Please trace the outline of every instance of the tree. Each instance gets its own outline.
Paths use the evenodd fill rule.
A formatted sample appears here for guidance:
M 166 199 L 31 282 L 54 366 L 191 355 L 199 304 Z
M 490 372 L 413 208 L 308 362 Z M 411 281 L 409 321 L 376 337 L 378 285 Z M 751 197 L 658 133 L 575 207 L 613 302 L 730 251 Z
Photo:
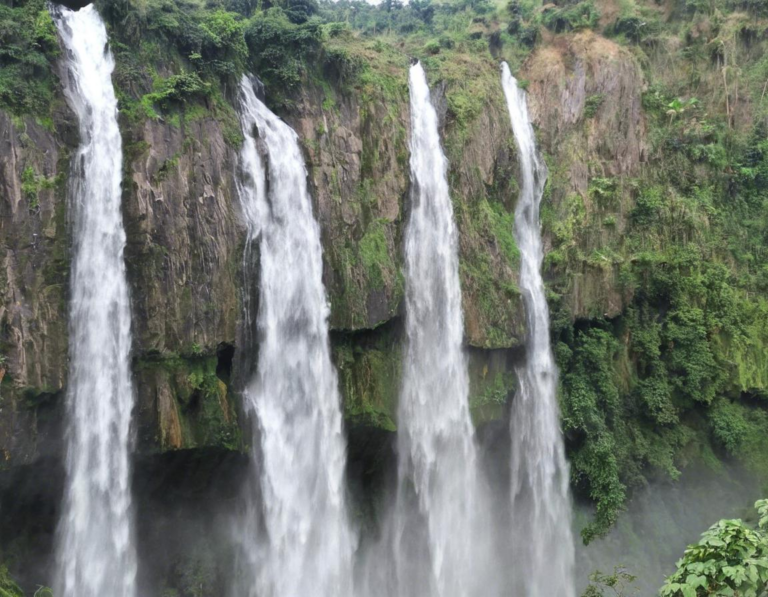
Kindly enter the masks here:
M 700 597 L 712 595 L 742 597 L 760 597 L 765 595 L 768 588 L 768 500 L 760 500 L 755 505 L 760 517 L 756 529 L 740 520 L 721 520 L 704 533 L 698 543 L 687 548 L 682 559 L 677 564 L 677 571 L 667 579 L 659 594 L 663 597 Z

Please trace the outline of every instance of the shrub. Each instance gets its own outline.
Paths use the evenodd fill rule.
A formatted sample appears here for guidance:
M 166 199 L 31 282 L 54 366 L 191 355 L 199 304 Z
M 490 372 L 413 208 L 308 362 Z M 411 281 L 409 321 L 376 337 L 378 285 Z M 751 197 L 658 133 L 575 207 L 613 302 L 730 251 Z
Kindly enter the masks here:
M 597 94 L 588 97 L 585 101 L 584 113 L 584 117 L 588 119 L 592 118 L 596 115 L 603 103 L 605 98 L 604 94 Z
M 768 500 L 760 500 L 754 504 L 759 513 L 758 527 L 754 528 L 740 520 L 721 520 L 704 533 L 699 542 L 687 548 L 682 559 L 677 564 L 677 571 L 667 579 L 660 592 L 661 597 L 701 597 L 709 595 L 737 595 L 743 597 L 758 597 L 765 594 L 768 584 Z
M 182 104 L 193 98 L 199 98 L 207 96 L 210 92 L 211 88 L 210 84 L 205 82 L 195 73 L 182 72 L 181 74 L 173 75 L 167 78 L 156 81 L 154 92 L 146 95 L 143 99 L 144 103 L 150 105 L 158 105 L 164 108 L 168 108 L 175 104 Z
M 631 15 L 627 16 L 622 16 L 617 19 L 609 31 L 615 35 L 624 35 L 630 41 L 634 43 L 641 43 L 658 34 L 660 28 L 657 20 L 650 19 L 637 15 Z
M 238 75 L 243 71 L 248 52 L 244 37 L 244 26 L 234 13 L 218 10 L 206 16 L 200 25 L 201 37 L 199 52 L 203 61 L 217 74 L 232 76 Z
M 290 21 L 295 24 L 302 24 L 307 22 L 313 15 L 317 14 L 319 8 L 317 0 L 286 0 L 284 8 L 285 13 Z
M 5 565 L 0 565 L 0 597 L 24 597 L 24 594 L 12 578 L 11 578 Z
M 255 15 L 246 29 L 245 37 L 257 74 L 266 81 L 288 90 L 296 86 L 300 81 L 303 68 L 303 58 L 318 51 L 322 37 L 322 30 L 319 22 L 312 20 L 299 25 L 292 23 L 280 8 L 271 8 L 265 12 Z
M 569 31 L 574 31 L 587 28 L 593 28 L 597 25 L 600 15 L 592 0 L 587 0 L 573 5 L 569 5 L 561 7 L 552 7 L 546 10 L 542 16 L 542 23 L 549 29 L 557 33 Z
M 29 0 L 15 4 L 13 8 L 0 3 L 0 107 L 19 115 L 24 114 L 45 115 L 48 111 L 53 95 L 53 82 L 50 70 L 50 60 L 58 55 L 59 50 L 55 26 L 42 0 Z
M 431 40 L 424 45 L 424 50 L 427 54 L 434 55 L 438 54 L 441 50 L 441 46 L 439 42 L 434 40 Z
M 346 48 L 333 47 L 326 49 L 324 56 L 323 64 L 326 71 L 329 74 L 342 84 L 356 78 L 363 68 L 363 62 L 361 58 L 350 53 Z

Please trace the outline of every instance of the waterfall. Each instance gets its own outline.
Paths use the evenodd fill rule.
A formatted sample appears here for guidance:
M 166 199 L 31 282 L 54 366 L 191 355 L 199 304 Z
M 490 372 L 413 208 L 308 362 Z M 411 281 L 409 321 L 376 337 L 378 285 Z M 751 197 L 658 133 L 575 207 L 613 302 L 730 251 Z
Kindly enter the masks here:
M 62 82 L 68 102 L 78 118 L 81 143 L 73 162 L 70 189 L 70 205 L 73 236 L 69 335 L 70 366 L 66 408 L 66 487 L 57 541 L 56 597 L 132 597 L 135 593 L 136 563 L 130 483 L 130 418 L 134 400 L 128 361 L 131 344 L 129 295 L 123 257 L 125 238 L 121 213 L 122 143 L 117 121 L 117 103 L 111 79 L 114 61 L 107 47 L 107 31 L 93 4 L 74 12 L 61 6 L 51 10 L 66 51 L 67 78 Z
M 440 145 L 437 114 L 430 100 L 430 93 L 423 67 L 418 63 L 411 66 L 409 79 L 411 120 L 411 211 L 405 238 L 406 300 L 406 348 L 402 389 L 398 417 L 399 486 L 394 519 L 394 554 L 397 570 L 397 596 L 465 597 L 476 594 L 479 587 L 475 584 L 484 556 L 477 540 L 486 530 L 479 521 L 484 509 L 473 428 L 468 405 L 469 390 L 467 362 L 463 349 L 463 321 L 458 262 L 458 237 L 447 180 L 447 162 Z
M 266 597 L 344 597 L 351 594 L 353 535 L 348 522 L 344 482 L 345 451 L 337 376 L 330 357 L 328 323 L 329 309 L 322 280 L 322 252 L 319 227 L 313 216 L 306 171 L 297 135 L 258 99 L 247 76 L 240 83 L 240 117 L 245 139 L 240 156 L 241 176 L 239 191 L 249 235 L 246 251 L 258 242 L 260 271 L 257 323 L 260 337 L 256 373 L 245 392 L 246 407 L 254 422 L 253 459 L 262 499 L 260 511 L 251 505 L 243 522 L 241 540 L 247 574 L 253 578 L 238 595 Z
M 520 285 L 527 314 L 528 338 L 525 364 L 517 369 L 519 389 L 512 406 L 511 423 L 511 473 L 513 541 L 522 548 L 517 550 L 517 581 L 528 597 L 574 596 L 574 548 L 571 530 L 571 510 L 569 492 L 569 474 L 559 422 L 557 398 L 557 371 L 550 345 L 549 314 L 540 269 L 544 258 L 540 232 L 539 209 L 548 171 L 536 148 L 534 131 L 529 118 L 525 92 L 520 89 L 507 64 L 502 63 L 502 82 L 517 146 L 520 166 L 520 193 L 515 214 L 515 235 L 521 256 Z

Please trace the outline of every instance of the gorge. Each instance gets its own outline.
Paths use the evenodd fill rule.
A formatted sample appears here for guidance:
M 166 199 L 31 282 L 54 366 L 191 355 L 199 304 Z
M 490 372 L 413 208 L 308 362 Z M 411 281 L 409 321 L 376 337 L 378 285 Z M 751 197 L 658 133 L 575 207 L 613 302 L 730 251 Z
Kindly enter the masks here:
M 752 502 L 765 494 L 768 306 L 765 268 L 768 142 L 764 96 L 767 9 L 761 3 L 587 0 L 579 2 L 384 2 L 104 0 L 76 11 L 32 0 L 0 4 L 0 445 L 0 594 L 100 594 L 175 597 L 238 595 L 580 595 L 593 571 L 627 567 L 646 596 L 656 594 L 687 545 L 721 517 L 741 517 L 758 533 Z M 126 563 L 116 573 L 102 574 L 116 558 Z

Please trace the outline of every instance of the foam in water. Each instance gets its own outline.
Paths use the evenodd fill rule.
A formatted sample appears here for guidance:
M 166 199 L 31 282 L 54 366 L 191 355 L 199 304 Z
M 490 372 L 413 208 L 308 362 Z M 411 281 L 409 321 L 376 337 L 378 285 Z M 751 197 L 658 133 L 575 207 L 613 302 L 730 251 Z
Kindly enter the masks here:
M 528 333 L 526 363 L 517 369 L 519 389 L 512 406 L 511 439 L 512 540 L 519 547 L 516 551 L 517 586 L 524 587 L 526 597 L 569 597 L 574 595 L 574 548 L 571 527 L 571 510 L 569 492 L 569 475 L 559 423 L 559 415 L 556 392 L 557 372 L 550 345 L 548 308 L 540 269 L 544 258 L 540 232 L 539 209 L 547 174 L 546 168 L 536 148 L 534 131 L 529 118 L 525 92 L 520 89 L 507 64 L 502 63 L 502 81 L 517 146 L 520 166 L 520 191 L 515 216 L 515 235 L 521 257 L 520 285 L 527 314 Z
M 464 597 L 477 594 L 485 554 L 479 545 L 488 530 L 480 520 L 486 510 L 483 500 L 473 426 L 468 407 L 469 384 L 466 357 L 463 350 L 463 321 L 458 264 L 458 238 L 447 180 L 447 162 L 440 145 L 437 114 L 430 100 L 430 93 L 423 67 L 417 63 L 411 66 L 409 79 L 411 120 L 411 212 L 405 235 L 406 310 L 406 348 L 398 420 L 399 487 L 393 523 L 394 547 L 398 586 L 392 594 L 404 596 Z
M 240 595 L 267 597 L 344 597 L 351 594 L 354 537 L 348 522 L 344 484 L 345 446 L 336 371 L 331 362 L 327 320 L 330 313 L 322 281 L 322 251 L 319 226 L 315 220 L 306 180 L 307 175 L 297 136 L 291 128 L 272 113 L 255 95 L 251 81 L 244 76 L 239 87 L 240 115 L 245 141 L 240 157 L 242 175 L 239 190 L 250 238 L 249 246 L 258 243 L 260 271 L 258 314 L 259 346 L 256 373 L 245 392 L 246 406 L 254 422 L 253 458 L 262 504 L 256 508 L 253 495 L 245 519 L 241 521 L 244 577 Z
M 70 361 L 67 401 L 66 464 L 66 488 L 57 541 L 57 576 L 55 584 L 56 597 L 131 597 L 135 596 L 136 560 L 130 487 L 130 418 L 134 400 L 129 371 L 130 331 L 130 308 L 123 256 L 125 237 L 121 214 L 122 144 L 117 122 L 117 104 L 111 78 L 114 62 L 108 48 L 105 26 L 92 4 L 76 12 L 59 6 L 52 13 L 65 48 L 67 78 L 63 82 L 67 100 L 78 118 L 81 144 L 73 160 L 70 195 L 73 230 L 69 339 Z

